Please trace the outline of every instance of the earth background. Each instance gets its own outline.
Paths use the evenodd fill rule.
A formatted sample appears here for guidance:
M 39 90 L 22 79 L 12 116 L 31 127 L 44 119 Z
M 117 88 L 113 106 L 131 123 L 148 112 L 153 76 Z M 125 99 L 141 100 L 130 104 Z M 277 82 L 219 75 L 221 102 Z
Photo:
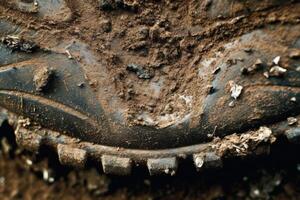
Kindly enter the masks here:
M 178 174 L 173 177 L 162 176 L 158 177 L 150 177 L 146 171 L 136 171 L 132 176 L 124 177 L 110 176 L 106 175 L 92 167 L 82 170 L 65 167 L 60 165 L 55 153 L 46 149 L 37 155 L 27 152 L 19 148 L 16 144 L 13 135 L 13 131 L 9 126 L 5 126 L 0 130 L 1 140 L 0 169 L 0 199 L 5 200 L 27 200 L 34 199 L 38 200 L 65 199 L 69 200 L 116 199 L 145 199 L 149 200 L 160 199 L 203 199 L 208 200 L 243 199 L 268 199 L 285 200 L 300 199 L 300 160 L 296 153 L 300 148 L 296 146 L 287 146 L 282 141 L 275 144 L 271 150 L 271 155 L 254 158 L 226 160 L 224 169 L 214 169 L 197 172 L 194 168 L 187 166 L 182 167 Z

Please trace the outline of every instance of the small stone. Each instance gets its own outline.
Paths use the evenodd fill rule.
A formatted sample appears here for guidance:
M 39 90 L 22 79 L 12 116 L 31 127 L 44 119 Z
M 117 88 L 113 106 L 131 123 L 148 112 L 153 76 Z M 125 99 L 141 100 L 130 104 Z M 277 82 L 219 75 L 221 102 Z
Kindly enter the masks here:
M 279 65 L 279 63 L 281 58 L 282 57 L 278 56 L 274 58 L 272 62 L 273 64 L 278 65 Z
M 296 97 L 292 97 L 290 100 L 290 101 L 295 102 L 297 101 Z
M 279 66 L 275 66 L 271 68 L 269 72 L 269 75 L 275 77 L 279 77 L 284 75 L 287 71 L 288 70 Z
M 297 72 L 300 72 L 300 67 L 299 65 L 296 69 Z
M 66 53 L 68 57 L 68 59 L 73 59 L 73 57 L 69 50 L 65 50 Z
M 268 72 L 264 72 L 263 75 L 267 78 L 271 77 L 270 76 Z
M 235 106 L 235 102 L 233 101 L 232 100 L 229 104 L 229 107 L 234 107 Z
M 259 196 L 260 195 L 260 191 L 257 189 L 256 188 L 253 192 L 254 197 L 255 196 Z
M 50 81 L 52 80 L 55 74 L 54 70 L 47 67 L 43 67 L 39 69 L 38 70 L 34 76 L 33 79 L 36 89 L 39 92 L 45 91 L 49 86 Z
M 53 183 L 55 180 L 53 174 L 54 174 L 52 170 L 44 169 L 43 170 L 43 180 L 49 183 Z
M 297 118 L 292 117 L 288 117 L 290 118 L 287 118 L 288 124 L 290 126 L 294 125 L 298 122 Z
M 231 88 L 230 90 L 231 94 L 231 98 L 232 96 L 235 100 L 236 99 L 241 95 L 243 88 L 243 86 L 237 84 L 233 81 L 230 81 L 229 84 Z
M 33 164 L 32 160 L 28 159 L 25 160 L 25 161 L 28 166 L 32 166 Z
M 196 156 L 194 159 L 195 164 L 197 168 L 202 168 L 202 167 L 204 164 L 204 158 L 200 156 Z

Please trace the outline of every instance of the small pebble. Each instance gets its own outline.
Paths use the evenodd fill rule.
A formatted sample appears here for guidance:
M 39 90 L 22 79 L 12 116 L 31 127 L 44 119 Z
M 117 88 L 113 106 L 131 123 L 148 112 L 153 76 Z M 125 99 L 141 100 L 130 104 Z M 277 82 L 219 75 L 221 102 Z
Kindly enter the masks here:
M 70 52 L 69 50 L 65 50 L 66 53 L 69 59 L 72 59 L 73 57 Z
M 278 77 L 283 76 L 287 71 L 288 70 L 279 66 L 275 66 L 271 68 L 269 72 L 269 76 Z
M 235 102 L 233 101 L 232 100 L 229 104 L 229 107 L 234 107 L 235 106 Z
M 281 58 L 282 57 L 278 56 L 274 58 L 272 62 L 274 63 L 272 64 L 279 65 L 279 63 Z
M 271 77 L 270 76 L 268 72 L 264 72 L 263 75 L 267 78 Z
M 298 118 L 290 117 L 288 119 L 287 117 L 288 125 L 290 125 L 291 126 L 296 124 L 298 120 L 296 119 Z
M 296 102 L 297 101 L 296 97 L 292 97 L 290 100 L 293 102 Z
M 235 100 L 236 99 L 241 95 L 243 88 L 243 86 L 237 84 L 233 81 L 230 81 L 229 84 L 231 88 L 230 90 L 231 94 L 231 98 L 232 96 Z
M 253 193 L 255 196 L 259 196 L 260 195 L 260 191 L 257 189 L 256 188 L 253 192 Z

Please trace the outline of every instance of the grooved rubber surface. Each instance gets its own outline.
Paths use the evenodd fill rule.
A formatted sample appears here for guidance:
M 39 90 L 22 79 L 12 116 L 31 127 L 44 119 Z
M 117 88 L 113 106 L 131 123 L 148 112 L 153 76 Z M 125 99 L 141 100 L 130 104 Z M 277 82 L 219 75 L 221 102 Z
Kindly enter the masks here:
M 147 165 L 151 174 L 174 174 L 181 159 L 189 158 L 194 159 L 196 166 L 222 166 L 222 156 L 242 156 L 266 151 L 260 149 L 260 143 L 271 144 L 278 134 L 285 135 L 292 141 L 298 141 L 299 124 L 296 118 L 300 113 L 300 31 L 299 18 L 300 5 L 298 1 L 269 0 L 258 1 L 235 1 L 231 0 L 158 2 L 98 1 L 68 1 L 62 0 L 54 2 L 16 0 L 12 1 L 2 0 L 0 7 L 0 107 L 15 116 L 8 116 L 15 125 L 18 142 L 29 149 L 36 151 L 43 145 L 50 146 L 58 152 L 61 163 L 83 167 L 89 158 L 98 159 L 105 172 L 109 173 L 130 174 L 135 163 Z M 73 151 L 78 153 L 79 157 L 74 156 Z

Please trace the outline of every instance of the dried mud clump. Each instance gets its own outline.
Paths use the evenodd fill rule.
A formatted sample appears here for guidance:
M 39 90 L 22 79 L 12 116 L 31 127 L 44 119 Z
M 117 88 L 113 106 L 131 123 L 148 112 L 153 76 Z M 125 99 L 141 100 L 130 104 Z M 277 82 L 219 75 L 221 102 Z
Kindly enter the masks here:
M 225 156 L 236 155 L 243 156 L 248 155 L 253 152 L 262 153 L 258 151 L 261 150 L 259 147 L 264 144 L 270 144 L 274 143 L 276 139 L 274 135 L 272 135 L 272 131 L 270 128 L 266 127 L 260 127 L 260 129 L 256 131 L 254 131 L 240 135 L 235 134 L 227 136 L 223 139 L 221 140 L 217 139 L 215 140 L 215 144 L 212 145 L 212 148 L 216 150 L 220 156 L 221 155 Z
M 134 64 L 129 64 L 126 69 L 131 72 L 133 72 L 139 77 L 137 78 L 144 79 L 151 79 L 154 75 L 154 73 L 147 69 L 144 69 L 144 67 Z
M 36 89 L 38 92 L 42 92 L 46 91 L 49 87 L 50 83 L 54 77 L 55 73 L 54 70 L 47 67 L 43 67 L 39 69 L 34 76 L 34 78 L 33 80 L 36 87 Z
M 28 53 L 30 53 L 36 50 L 39 47 L 34 43 L 29 41 L 25 41 L 24 39 L 17 37 L 19 36 L 13 36 L 9 35 L 7 36 L 2 38 L 1 41 L 5 46 L 13 50 L 14 51 L 22 51 Z

